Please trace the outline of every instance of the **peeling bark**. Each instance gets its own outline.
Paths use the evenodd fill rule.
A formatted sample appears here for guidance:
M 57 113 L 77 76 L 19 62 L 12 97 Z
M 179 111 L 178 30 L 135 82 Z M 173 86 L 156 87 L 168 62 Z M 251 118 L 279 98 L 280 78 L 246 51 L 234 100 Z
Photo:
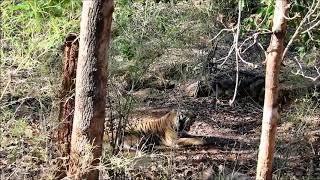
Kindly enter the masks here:
M 64 157 L 59 159 L 57 163 L 59 168 L 56 174 L 56 178 L 60 179 L 66 176 L 66 169 L 65 164 L 67 164 L 68 159 L 70 151 L 70 146 L 72 125 L 74 109 L 74 98 L 75 82 L 74 82 L 76 75 L 76 65 L 78 56 L 78 52 L 79 44 L 76 35 L 70 34 L 66 39 L 64 46 L 63 71 L 62 84 L 61 89 L 59 93 L 60 104 L 59 105 L 59 118 L 58 116 L 59 124 L 56 133 L 54 137 L 57 150 L 57 157 Z

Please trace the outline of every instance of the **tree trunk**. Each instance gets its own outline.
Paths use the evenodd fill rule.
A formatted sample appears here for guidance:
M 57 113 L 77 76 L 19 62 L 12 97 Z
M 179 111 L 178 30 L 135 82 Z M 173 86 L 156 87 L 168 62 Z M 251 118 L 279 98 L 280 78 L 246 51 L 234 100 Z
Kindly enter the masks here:
M 92 0 L 90 1 L 83 1 L 83 5 L 80 28 L 79 58 L 78 59 L 76 81 L 75 112 L 73 125 L 71 142 L 70 163 L 69 174 L 72 179 L 86 179 L 90 180 L 99 178 L 99 171 L 95 168 L 99 163 L 99 159 L 102 153 L 102 143 L 104 127 L 106 97 L 107 65 L 107 49 L 109 45 L 111 30 L 112 13 L 114 8 L 113 0 Z
M 286 31 L 286 20 L 285 15 L 287 18 L 289 5 L 288 0 L 276 0 L 274 15 L 273 20 L 272 33 L 271 41 L 267 51 L 266 64 L 266 72 L 265 91 L 264 108 L 263 112 L 262 129 L 260 144 L 256 180 L 272 179 L 272 164 L 275 148 L 276 129 L 279 116 L 278 111 L 278 95 L 279 75 L 280 67 L 282 59 L 282 55 L 284 48 L 283 44 Z
M 59 169 L 56 176 L 60 179 L 66 176 L 66 166 L 68 158 L 70 151 L 70 144 L 72 128 L 72 124 L 74 116 L 74 108 L 75 100 L 74 96 L 75 84 L 74 80 L 76 77 L 76 65 L 78 57 L 78 53 L 79 43 L 75 34 L 69 34 L 64 45 L 63 73 L 62 86 L 59 95 L 60 103 L 59 108 L 59 124 L 54 138 L 58 153 L 57 153 L 59 157 L 65 157 L 59 159 L 58 162 Z M 67 157 L 67 160 L 63 159 Z

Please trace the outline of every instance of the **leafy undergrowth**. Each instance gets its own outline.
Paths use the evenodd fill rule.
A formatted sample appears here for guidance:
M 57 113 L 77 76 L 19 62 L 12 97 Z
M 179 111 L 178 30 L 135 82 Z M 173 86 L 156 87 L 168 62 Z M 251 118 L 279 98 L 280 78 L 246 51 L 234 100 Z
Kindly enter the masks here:
M 181 90 L 184 84 L 193 80 L 207 80 L 220 73 L 227 77 L 234 75 L 224 73 L 234 68 L 232 59 L 228 61 L 224 67 L 213 74 L 209 74 L 210 65 L 207 61 L 213 46 L 210 41 L 223 25 L 215 21 L 214 6 L 193 6 L 192 2 L 165 3 L 120 1 L 114 13 L 113 38 L 110 49 L 110 91 L 113 107 L 121 109 L 123 101 L 134 98 L 134 103 L 129 103 L 133 111 L 142 108 L 180 108 L 191 112 L 196 115 L 196 121 L 191 128 L 190 134 L 196 135 L 211 136 L 215 142 L 211 146 L 156 150 L 152 152 L 135 152 L 128 155 L 121 154 L 112 156 L 106 152 L 99 167 L 102 179 L 107 179 L 115 176 L 119 178 L 146 179 L 199 179 L 206 177 L 213 179 L 226 179 L 232 176 L 248 178 L 254 176 L 257 156 L 262 114 L 261 103 L 249 97 L 238 99 L 233 107 L 226 105 L 228 100 L 226 91 L 233 92 L 233 84 L 225 89 L 220 98 L 213 95 L 206 97 L 187 97 Z M 80 1 L 1 1 L 1 20 L 0 79 L 0 159 L 1 179 L 52 179 L 56 167 L 50 135 L 56 126 L 58 110 L 58 92 L 62 54 L 60 48 L 68 32 L 79 32 Z M 274 167 L 274 176 L 280 179 L 317 179 L 320 175 L 319 138 L 317 131 L 320 125 L 319 94 L 309 90 L 294 92 L 283 108 L 278 131 L 278 141 Z M 233 41 L 232 36 L 227 34 L 219 40 L 215 56 L 218 60 L 226 55 Z M 263 57 L 257 49 L 247 51 L 246 59 L 258 64 Z M 297 76 L 281 77 L 292 84 L 303 84 L 304 80 Z M 240 63 L 241 68 L 262 73 L 264 69 L 251 69 Z M 287 66 L 286 72 L 290 72 L 291 68 Z

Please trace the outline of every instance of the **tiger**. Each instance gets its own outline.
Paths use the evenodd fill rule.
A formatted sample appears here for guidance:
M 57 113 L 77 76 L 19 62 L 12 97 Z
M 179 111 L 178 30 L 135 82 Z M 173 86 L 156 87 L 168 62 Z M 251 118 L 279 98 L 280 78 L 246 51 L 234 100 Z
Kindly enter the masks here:
M 123 145 L 124 149 L 132 149 L 137 148 L 141 149 L 145 147 L 149 149 L 150 147 L 162 145 L 173 148 L 175 147 L 188 146 L 204 145 L 204 142 L 202 138 L 189 137 L 188 131 L 189 131 L 192 124 L 194 118 L 190 118 L 186 113 L 182 113 L 182 110 L 172 109 L 171 111 L 160 117 L 149 117 L 137 122 L 130 124 L 128 124 L 124 131 L 124 136 Z

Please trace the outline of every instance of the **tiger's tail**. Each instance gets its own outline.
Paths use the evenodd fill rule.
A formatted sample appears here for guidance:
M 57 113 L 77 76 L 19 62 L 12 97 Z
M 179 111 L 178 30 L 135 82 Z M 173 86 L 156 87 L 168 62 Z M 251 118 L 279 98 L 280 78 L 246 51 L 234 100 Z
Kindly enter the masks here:
M 204 145 L 206 144 L 203 138 L 191 137 L 189 138 L 181 138 L 177 139 L 177 145 L 182 146 L 195 146 Z

